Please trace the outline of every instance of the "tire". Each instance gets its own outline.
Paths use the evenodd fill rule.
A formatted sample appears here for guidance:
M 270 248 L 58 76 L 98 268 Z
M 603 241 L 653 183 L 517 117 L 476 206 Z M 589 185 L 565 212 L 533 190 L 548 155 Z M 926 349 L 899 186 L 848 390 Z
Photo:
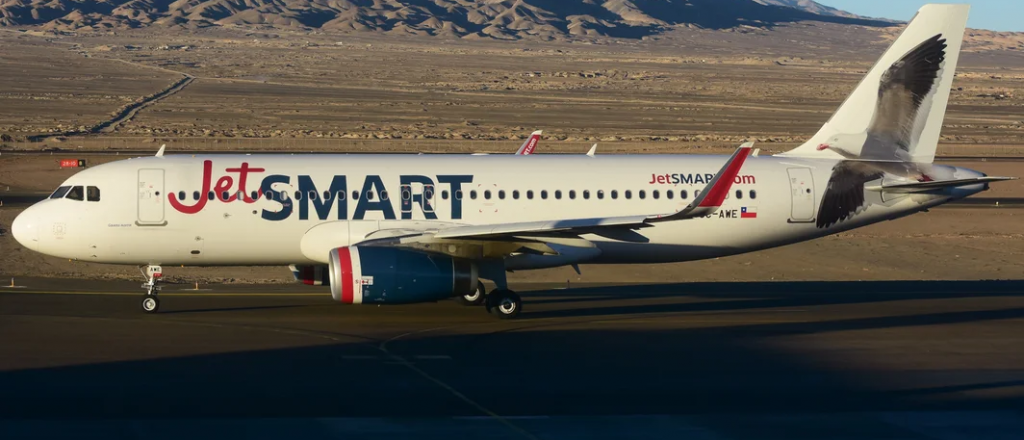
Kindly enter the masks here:
M 523 307 L 521 298 L 515 292 L 508 290 L 496 290 L 487 295 L 487 309 L 490 314 L 500 319 L 514 319 L 518 317 L 521 312 Z
M 152 295 L 146 295 L 141 303 L 142 310 L 146 313 L 157 313 L 159 310 L 159 300 L 156 296 Z
M 478 306 L 484 304 L 487 296 L 485 289 L 482 283 L 478 283 L 477 289 L 474 293 L 470 295 L 465 295 L 459 296 L 455 299 L 462 305 L 467 306 Z

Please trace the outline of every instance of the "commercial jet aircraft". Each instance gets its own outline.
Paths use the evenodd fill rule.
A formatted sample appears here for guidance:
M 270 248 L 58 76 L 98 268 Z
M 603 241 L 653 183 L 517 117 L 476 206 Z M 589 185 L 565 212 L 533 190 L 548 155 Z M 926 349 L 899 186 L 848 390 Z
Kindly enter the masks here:
M 304 284 L 329 285 L 334 300 L 347 304 L 393 304 L 435 301 L 455 296 L 468 304 L 482 304 L 500 319 L 518 317 L 523 306 L 519 296 L 507 288 L 506 272 L 571 265 L 678 262 L 721 257 L 804 241 L 919 212 L 987 189 L 989 182 L 1007 179 L 933 162 L 966 23 L 968 5 L 926 5 L 831 118 L 808 142 L 784 154 L 754 157 L 746 143 L 729 156 L 661 155 L 407 155 L 164 155 L 113 162 L 87 169 L 69 178 L 49 198 L 26 209 L 11 226 L 14 237 L 27 248 L 50 255 L 91 262 L 139 265 L 147 276 L 142 307 L 145 312 L 157 312 L 161 265 L 288 265 Z M 497 288 L 484 295 L 481 280 L 490 280 Z

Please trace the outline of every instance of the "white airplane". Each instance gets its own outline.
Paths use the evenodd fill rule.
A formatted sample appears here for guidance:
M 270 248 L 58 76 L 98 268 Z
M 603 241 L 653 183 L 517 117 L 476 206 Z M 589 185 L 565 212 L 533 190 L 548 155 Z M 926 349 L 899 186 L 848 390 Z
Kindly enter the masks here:
M 507 288 L 506 272 L 568 265 L 677 262 L 722 257 L 794 243 L 912 214 L 986 190 L 989 182 L 1005 179 L 958 167 L 934 165 L 933 160 L 965 28 L 968 5 L 926 5 L 834 115 L 805 145 L 776 156 L 753 156 L 747 143 L 730 156 L 661 155 L 548 155 L 524 158 L 507 155 L 242 155 L 156 156 L 114 162 L 86 169 L 68 179 L 49 198 L 26 209 L 12 224 L 12 233 L 24 247 L 46 254 L 75 260 L 145 266 L 143 311 L 157 312 L 161 265 L 290 265 L 305 284 L 330 285 L 333 299 L 348 304 L 390 304 L 424 302 L 456 297 L 468 304 L 485 304 L 488 311 L 501 318 L 516 318 L 522 309 L 520 297 Z M 497 288 L 485 295 L 480 279 L 493 281 Z

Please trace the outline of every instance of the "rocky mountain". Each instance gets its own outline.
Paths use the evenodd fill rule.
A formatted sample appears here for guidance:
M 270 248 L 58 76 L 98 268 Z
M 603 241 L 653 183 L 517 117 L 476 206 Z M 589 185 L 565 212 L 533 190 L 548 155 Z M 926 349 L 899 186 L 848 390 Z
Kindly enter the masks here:
M 829 16 L 853 18 L 865 18 L 860 16 L 831 7 L 820 4 L 812 0 L 753 0 L 761 4 L 775 6 L 788 7 L 823 16 Z
M 886 23 L 852 17 L 806 0 L 97 0 L 0 0 L 0 26 L 39 26 L 46 29 L 64 30 L 174 26 L 190 28 L 239 25 L 260 25 L 284 28 L 315 29 L 334 31 L 370 31 L 460 37 L 481 37 L 499 39 L 541 38 L 546 39 L 592 36 L 638 38 L 679 26 L 695 26 L 703 28 L 728 28 L 744 25 L 767 27 L 798 21 L 810 20 L 882 26 Z

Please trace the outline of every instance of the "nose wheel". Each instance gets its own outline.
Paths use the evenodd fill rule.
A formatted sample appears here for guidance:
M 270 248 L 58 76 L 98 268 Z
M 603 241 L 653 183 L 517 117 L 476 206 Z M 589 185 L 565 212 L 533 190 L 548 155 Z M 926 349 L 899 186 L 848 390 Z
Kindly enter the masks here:
M 142 271 L 147 280 L 141 287 L 147 290 L 145 296 L 141 302 L 141 308 L 146 313 L 158 313 L 160 302 L 157 296 L 162 287 L 159 284 L 162 278 L 162 267 L 154 265 L 149 265 Z
M 518 294 L 510 290 L 504 289 L 496 289 L 486 296 L 485 304 L 488 312 L 499 319 L 514 319 L 518 317 L 522 309 L 522 301 Z
M 157 313 L 159 309 L 159 300 L 156 295 L 151 295 L 147 294 L 141 303 L 142 310 L 147 313 Z

